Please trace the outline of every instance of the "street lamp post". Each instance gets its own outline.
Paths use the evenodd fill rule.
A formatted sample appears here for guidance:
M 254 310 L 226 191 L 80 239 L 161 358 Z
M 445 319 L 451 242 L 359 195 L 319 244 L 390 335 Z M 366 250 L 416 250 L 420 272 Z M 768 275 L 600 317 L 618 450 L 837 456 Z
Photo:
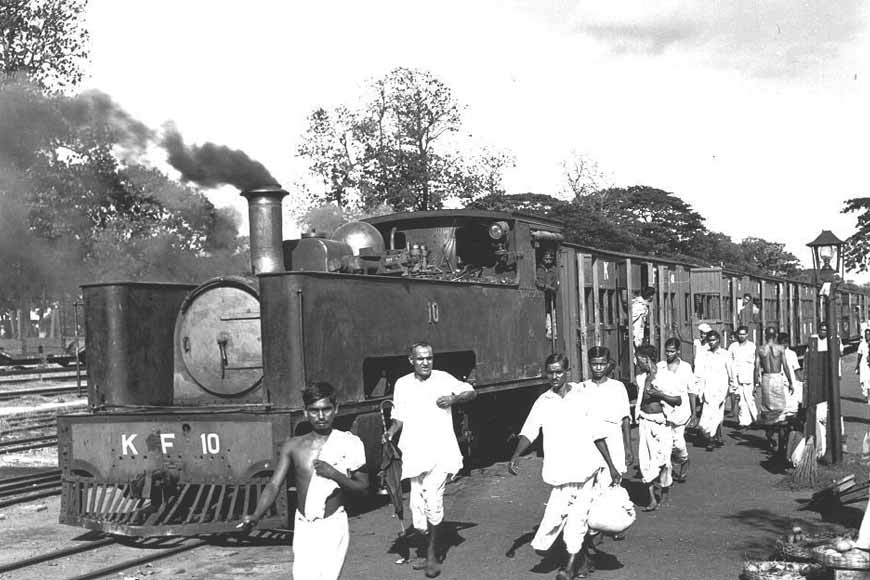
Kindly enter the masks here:
M 836 286 L 842 279 L 842 247 L 845 243 L 828 230 L 823 230 L 817 238 L 808 244 L 812 251 L 815 284 L 824 300 L 826 321 L 828 329 L 827 346 L 829 361 L 828 389 L 827 393 L 828 405 L 828 426 L 829 456 L 833 465 L 842 462 L 842 442 L 839 382 L 839 323 L 836 313 Z

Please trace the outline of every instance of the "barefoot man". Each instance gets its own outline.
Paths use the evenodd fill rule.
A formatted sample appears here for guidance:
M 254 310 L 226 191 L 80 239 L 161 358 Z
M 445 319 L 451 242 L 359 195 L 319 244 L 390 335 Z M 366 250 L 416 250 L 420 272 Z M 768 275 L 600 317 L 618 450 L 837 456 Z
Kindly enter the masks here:
M 635 353 L 636 368 L 639 372 L 636 378 L 638 387 L 641 391 L 637 414 L 638 426 L 638 458 L 642 480 L 648 486 L 649 502 L 644 511 L 652 511 L 658 508 L 660 503 L 665 503 L 669 489 L 673 482 L 671 456 L 673 445 L 673 430 L 666 419 L 662 403 L 668 403 L 674 406 L 681 406 L 684 400 L 678 395 L 667 395 L 655 384 L 658 372 L 656 347 L 647 344 L 639 346 Z
M 790 366 L 785 363 L 786 358 L 785 347 L 777 342 L 778 330 L 771 325 L 765 329 L 765 343 L 758 347 L 756 354 L 756 380 L 761 386 L 762 395 L 760 416 L 765 424 L 770 426 L 767 432 L 768 447 L 772 450 L 777 451 L 777 444 L 774 438 L 774 433 L 779 432 L 779 450 L 784 450 L 785 436 L 783 423 L 789 396 L 794 390 L 793 384 L 794 380 Z M 786 392 L 786 379 L 788 384 L 788 392 Z
M 239 527 L 250 529 L 254 527 L 278 495 L 284 492 L 284 481 L 292 464 L 298 500 L 294 527 L 292 577 L 296 580 L 334 580 L 339 578 L 349 544 L 348 518 L 344 508 L 343 492 L 362 493 L 368 489 L 368 475 L 364 472 L 365 456 L 363 442 L 356 435 L 331 428 L 338 409 L 335 390 L 329 383 L 317 382 L 303 390 L 304 415 L 314 429 L 306 435 L 289 438 L 282 447 L 278 464 L 271 481 L 266 485 L 253 513 L 245 516 Z
M 620 485 L 621 475 L 612 462 L 606 441 L 607 430 L 601 421 L 589 415 L 575 385 L 567 381 L 569 364 L 565 354 L 555 353 L 545 359 L 545 376 L 551 387 L 536 400 L 521 430 L 516 448 L 509 463 L 509 472 L 516 475 L 519 469 L 519 458 L 539 435 L 543 433 L 544 459 L 541 477 L 552 489 L 540 524 L 531 545 L 535 550 L 548 551 L 561 532 L 568 555 L 565 565 L 556 576 L 557 580 L 585 577 L 589 570 L 588 556 L 584 548 L 584 542 L 588 528 L 587 522 L 602 458 L 608 467 L 608 474 L 614 485 Z M 606 367 L 606 361 L 599 361 Z

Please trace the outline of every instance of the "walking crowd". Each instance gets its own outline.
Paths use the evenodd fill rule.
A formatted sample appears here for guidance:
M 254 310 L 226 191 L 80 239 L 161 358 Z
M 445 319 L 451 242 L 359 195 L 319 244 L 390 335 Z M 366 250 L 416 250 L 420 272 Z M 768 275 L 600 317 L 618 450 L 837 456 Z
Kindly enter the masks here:
M 637 459 L 640 477 L 649 495 L 643 511 L 651 511 L 666 503 L 674 483 L 687 481 L 691 459 L 685 431 L 695 428 L 708 453 L 723 445 L 722 425 L 729 397 L 741 428 L 764 427 L 772 448 L 777 446 L 775 434 L 800 401 L 800 384 L 795 375 L 797 356 L 788 347 L 788 337 L 768 327 L 763 345 L 751 343 L 745 325 L 735 330 L 736 342 L 724 349 L 719 332 L 702 323 L 694 347 L 694 366 L 680 358 L 681 339 L 669 338 L 664 345 L 665 360 L 659 360 L 656 347 L 641 343 L 635 351 L 637 398 L 633 412 L 625 383 L 610 378 L 614 363 L 608 348 L 597 346 L 588 350 L 589 380 L 569 382 L 569 359 L 555 352 L 544 360 L 544 374 L 549 388 L 536 399 L 521 429 L 507 470 L 515 476 L 520 470 L 520 457 L 543 435 L 542 480 L 552 488 L 531 545 L 534 550 L 552 553 L 559 537 L 565 550 L 556 580 L 584 578 L 594 569 L 592 555 L 596 536 L 607 534 L 619 541 L 636 515 L 621 480 Z M 299 501 L 295 519 L 293 577 L 299 580 L 339 578 L 348 546 L 348 522 L 343 506 L 345 493 L 361 493 L 369 486 L 362 441 L 354 435 L 331 428 L 338 409 L 334 387 L 318 382 L 304 390 L 305 415 L 313 430 L 305 436 L 290 438 L 283 446 L 272 481 L 266 486 L 253 513 L 245 517 L 240 527 L 253 528 L 275 499 L 292 467 Z M 443 547 L 441 543 L 445 486 L 462 468 L 462 457 L 453 427 L 452 407 L 473 401 L 477 393 L 471 385 L 433 367 L 434 351 L 431 344 L 419 341 L 408 350 L 413 371 L 395 382 L 392 418 L 386 426 L 382 441 L 391 442 L 397 435 L 402 456 L 402 479 L 410 480 L 410 508 L 413 524 L 406 541 L 420 544 L 426 560 L 418 566 L 429 579 L 441 574 Z M 629 434 L 634 423 L 639 428 L 636 453 Z M 760 404 L 756 404 L 756 390 L 761 389 Z

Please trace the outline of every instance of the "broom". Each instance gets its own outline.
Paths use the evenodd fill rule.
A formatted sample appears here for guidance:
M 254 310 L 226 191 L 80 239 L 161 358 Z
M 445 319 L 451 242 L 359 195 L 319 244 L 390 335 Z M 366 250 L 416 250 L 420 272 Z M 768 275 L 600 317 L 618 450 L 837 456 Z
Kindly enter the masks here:
M 795 481 L 812 486 L 816 485 L 817 475 L 817 467 L 815 437 L 813 436 L 807 437 L 803 453 L 796 467 L 794 475 Z

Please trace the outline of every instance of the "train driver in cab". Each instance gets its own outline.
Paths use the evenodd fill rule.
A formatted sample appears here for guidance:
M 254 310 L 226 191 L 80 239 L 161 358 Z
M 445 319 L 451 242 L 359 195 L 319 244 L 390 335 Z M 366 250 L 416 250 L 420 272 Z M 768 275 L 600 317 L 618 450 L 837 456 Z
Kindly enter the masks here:
M 535 284 L 538 289 L 543 291 L 545 296 L 546 316 L 545 322 L 546 326 L 546 337 L 550 339 L 554 338 L 553 325 L 553 318 L 555 311 L 555 306 L 556 294 L 559 286 L 558 273 L 555 262 L 555 252 L 551 247 L 544 251 L 539 264 L 536 269 L 536 275 Z
M 303 392 L 306 418 L 312 426 L 311 432 L 301 436 L 288 438 L 281 450 L 278 464 L 271 481 L 266 485 L 253 513 L 245 516 L 239 528 L 250 529 L 254 527 L 278 495 L 284 492 L 284 483 L 291 464 L 293 468 L 298 501 L 294 525 L 292 577 L 297 580 L 336 579 L 340 576 L 349 543 L 348 517 L 344 509 L 344 492 L 362 494 L 368 490 L 368 475 L 364 472 L 366 462 L 363 442 L 354 434 L 331 428 L 338 409 L 335 388 L 327 382 L 317 382 L 307 387 Z

